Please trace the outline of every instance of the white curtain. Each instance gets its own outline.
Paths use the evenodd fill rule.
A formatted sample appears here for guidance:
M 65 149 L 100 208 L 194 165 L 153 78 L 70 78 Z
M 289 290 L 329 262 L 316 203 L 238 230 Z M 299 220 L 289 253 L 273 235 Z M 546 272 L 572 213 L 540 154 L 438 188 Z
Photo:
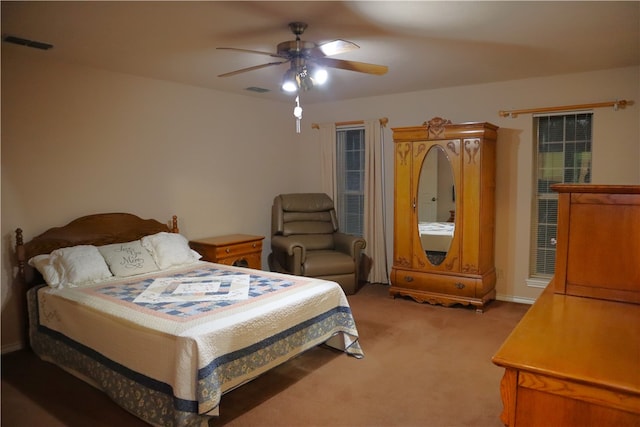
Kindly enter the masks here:
M 389 284 L 386 244 L 385 221 L 384 166 L 383 134 L 382 127 L 388 121 L 385 119 L 364 121 L 365 133 L 365 174 L 364 183 L 365 187 L 364 236 L 367 243 L 365 253 L 368 258 L 368 262 L 364 263 L 368 268 L 367 282 Z M 319 124 L 322 168 L 321 183 L 323 191 L 331 196 L 334 201 L 337 195 L 336 178 L 336 124 Z
M 383 137 L 382 127 L 386 120 L 365 120 L 365 176 L 364 180 L 365 190 L 364 237 L 367 242 L 366 252 L 371 261 L 371 268 L 368 278 L 368 282 L 375 283 L 389 283 L 387 263 L 385 223 L 384 164 Z
M 336 125 L 332 123 L 327 124 L 320 124 L 319 126 L 321 153 L 321 188 L 323 192 L 330 196 L 332 200 L 336 200 L 337 193 L 336 178 Z

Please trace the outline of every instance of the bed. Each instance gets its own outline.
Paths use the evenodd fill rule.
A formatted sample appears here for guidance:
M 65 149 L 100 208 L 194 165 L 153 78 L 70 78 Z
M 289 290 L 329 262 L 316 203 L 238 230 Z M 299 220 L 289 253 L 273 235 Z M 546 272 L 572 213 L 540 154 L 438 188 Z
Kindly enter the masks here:
M 52 362 L 103 391 L 120 406 L 152 425 L 171 426 L 202 426 L 219 414 L 222 395 L 315 346 L 326 345 L 357 358 L 363 357 L 356 326 L 346 296 L 335 282 L 204 262 L 188 245 L 188 241 L 179 233 L 176 216 L 167 224 L 122 213 L 83 216 L 62 227 L 53 228 L 24 244 L 20 228 L 16 232 L 16 250 L 20 275 L 28 285 L 29 341 L 33 350 L 40 358 Z
M 422 247 L 427 252 L 439 252 L 444 253 L 448 252 L 453 237 L 455 226 L 455 222 L 419 222 L 419 231 Z

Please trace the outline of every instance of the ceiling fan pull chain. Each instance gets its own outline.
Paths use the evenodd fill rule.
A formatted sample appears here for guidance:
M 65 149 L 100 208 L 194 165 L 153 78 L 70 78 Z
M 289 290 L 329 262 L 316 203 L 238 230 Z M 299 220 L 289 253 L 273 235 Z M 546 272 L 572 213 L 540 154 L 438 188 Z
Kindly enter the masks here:
M 295 100 L 296 104 L 294 108 L 293 114 L 296 119 L 296 133 L 300 133 L 300 126 L 302 115 L 302 109 L 299 102 L 299 95 L 298 95 Z

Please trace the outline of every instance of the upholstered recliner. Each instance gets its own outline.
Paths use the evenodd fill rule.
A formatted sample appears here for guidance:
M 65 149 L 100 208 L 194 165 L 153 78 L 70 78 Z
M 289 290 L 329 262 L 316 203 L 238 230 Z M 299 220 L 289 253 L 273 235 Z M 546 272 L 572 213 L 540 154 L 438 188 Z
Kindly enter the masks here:
M 363 238 L 339 232 L 339 229 L 333 202 L 328 195 L 321 193 L 296 193 L 294 194 L 282 194 L 274 198 L 272 209 L 272 228 L 271 245 L 272 253 L 268 256 L 269 267 L 273 271 L 334 281 L 340 284 L 347 295 L 357 292 L 361 254 L 367 243 Z

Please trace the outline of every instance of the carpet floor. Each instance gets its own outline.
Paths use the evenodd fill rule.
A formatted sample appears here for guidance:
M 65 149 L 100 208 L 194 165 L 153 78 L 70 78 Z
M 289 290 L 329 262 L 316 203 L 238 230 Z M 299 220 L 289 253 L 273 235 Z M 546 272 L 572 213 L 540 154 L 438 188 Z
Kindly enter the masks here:
M 360 335 L 360 342 L 366 357 L 359 360 L 325 347 L 314 348 L 222 397 L 219 416 L 209 426 L 339 426 L 352 427 L 365 426 L 502 427 L 499 417 L 502 410 L 498 386 L 504 371 L 491 363 L 491 358 L 530 306 L 500 301 L 492 301 L 481 315 L 468 307 L 444 307 L 417 303 L 410 299 L 389 297 L 387 285 L 366 284 L 354 295 L 348 297 Z M 135 427 L 147 425 L 115 405 L 102 393 L 51 364 L 40 360 L 27 349 L 2 355 L 1 421 L 2 427 L 43 426 Z

